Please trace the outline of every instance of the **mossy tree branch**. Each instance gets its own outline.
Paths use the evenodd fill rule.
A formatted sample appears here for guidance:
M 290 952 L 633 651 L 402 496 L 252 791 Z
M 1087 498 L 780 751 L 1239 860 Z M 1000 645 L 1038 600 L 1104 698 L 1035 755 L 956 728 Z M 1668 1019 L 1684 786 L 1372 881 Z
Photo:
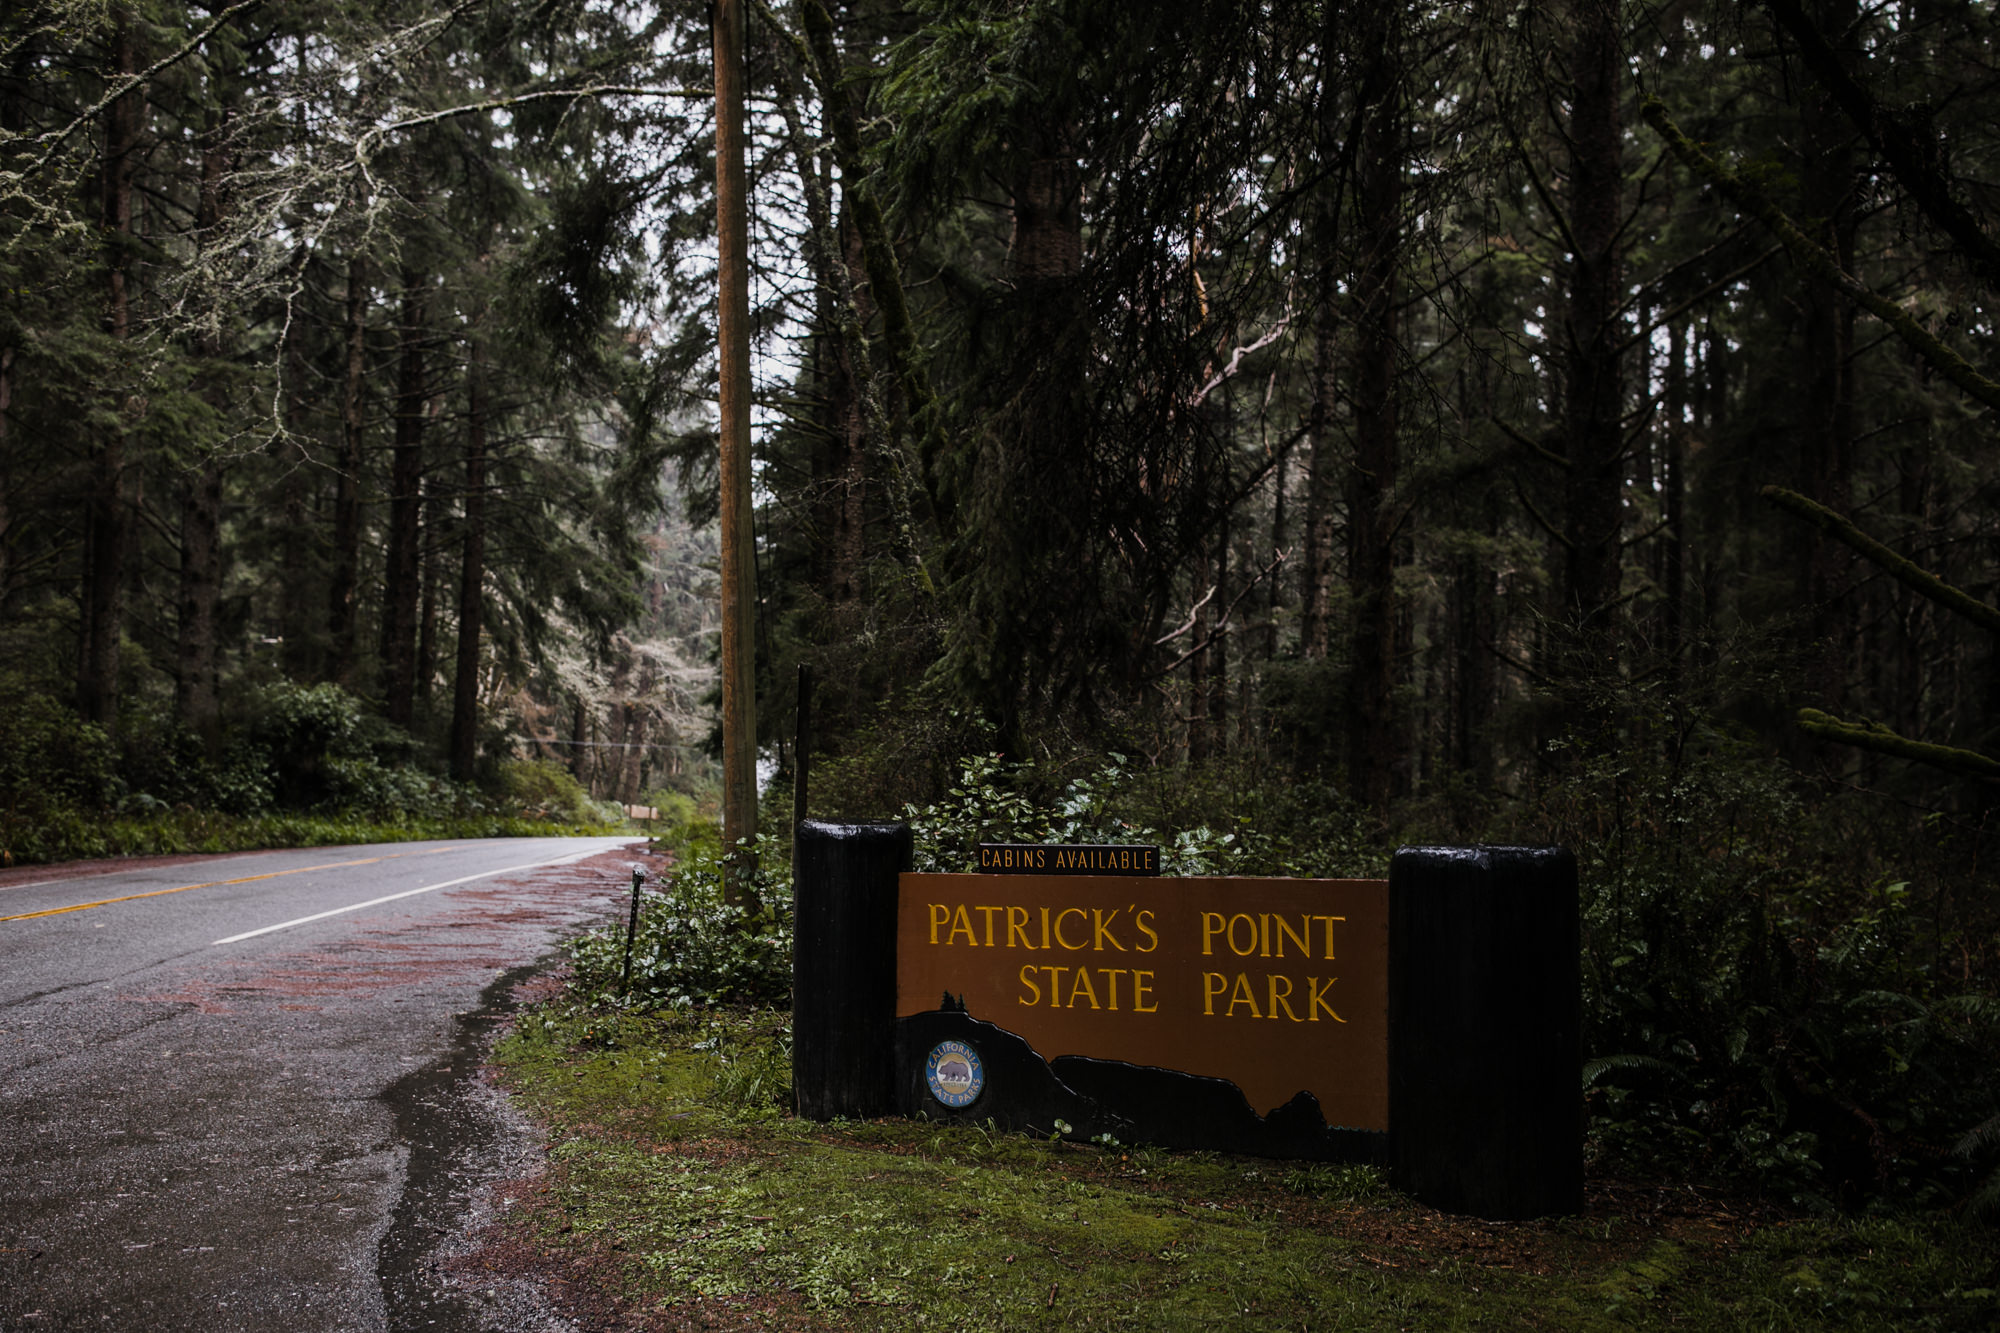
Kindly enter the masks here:
M 1765 225 L 1801 265 L 1885 323 L 1902 340 L 1956 386 L 1989 407 L 2000 408 L 2000 383 L 1983 375 L 1900 306 L 1883 297 L 1842 269 L 1834 257 L 1799 228 L 1784 212 L 1747 181 L 1702 150 L 1672 120 L 1659 100 L 1649 97 L 1643 102 L 1642 115 L 1684 163 L 1709 181 L 1736 206 Z
M 1764 498 L 1807 520 L 1824 533 L 1840 541 L 1908 587 L 1992 633 L 2000 634 L 2000 610 L 1948 583 L 1864 533 L 1848 519 L 1802 495 L 1776 485 L 1766 485 L 1760 492 Z
M 1986 287 L 2000 291 L 2000 243 L 1986 233 L 1968 207 L 1957 198 L 1932 146 L 1918 135 L 1920 124 L 1886 107 L 1834 50 L 1799 0 L 1764 0 L 1764 6 L 1793 37 L 1804 63 L 1880 155 L 1928 219 L 1949 235 Z
M 1808 734 L 1826 740 L 1888 755 L 1984 781 L 2000 781 L 2000 762 L 1974 751 L 1907 738 L 1877 723 L 1849 723 L 1814 708 L 1801 708 L 1797 715 L 1800 728 Z

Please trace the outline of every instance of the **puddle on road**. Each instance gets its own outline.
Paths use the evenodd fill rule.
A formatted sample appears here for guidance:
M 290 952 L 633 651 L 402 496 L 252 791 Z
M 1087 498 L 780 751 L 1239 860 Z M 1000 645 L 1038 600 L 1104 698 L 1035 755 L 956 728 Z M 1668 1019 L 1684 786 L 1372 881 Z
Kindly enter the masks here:
M 457 1016 L 451 1050 L 429 1065 L 404 1075 L 381 1096 L 394 1114 L 398 1139 L 410 1149 L 404 1185 L 378 1249 L 378 1275 L 391 1333 L 486 1333 L 496 1312 L 450 1283 L 445 1268 L 446 1250 L 473 1211 L 478 1192 L 505 1173 L 505 1149 L 515 1132 L 503 1123 L 493 1100 L 477 1095 L 476 1079 L 497 1019 L 515 1011 L 514 987 L 542 969 L 539 963 L 506 971 L 483 990 L 477 1008 Z M 544 1327 L 565 1327 L 557 1320 Z

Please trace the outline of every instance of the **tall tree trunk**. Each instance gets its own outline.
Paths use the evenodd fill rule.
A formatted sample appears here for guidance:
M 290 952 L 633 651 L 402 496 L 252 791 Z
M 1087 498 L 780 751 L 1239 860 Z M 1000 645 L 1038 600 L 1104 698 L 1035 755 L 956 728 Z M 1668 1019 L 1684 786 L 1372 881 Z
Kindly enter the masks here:
M 220 751 L 217 624 L 222 578 L 220 530 L 223 472 L 220 460 L 212 453 L 202 459 L 188 481 L 188 495 L 181 511 L 181 556 L 176 653 L 177 670 L 176 709 L 181 722 L 200 737 L 211 758 Z M 210 127 L 209 143 L 204 146 L 196 222 L 199 245 L 211 245 L 223 218 L 221 184 L 226 164 L 221 139 L 228 120 L 225 113 L 220 123 Z M 218 366 L 224 351 L 219 333 L 208 333 L 199 340 L 200 351 L 209 364 L 205 369 L 207 396 L 219 415 L 226 415 L 230 405 Z
M 1339 339 L 1341 318 L 1338 265 L 1344 128 L 1340 113 L 1338 55 L 1345 47 L 1341 6 L 1327 5 L 1321 38 L 1315 152 L 1321 180 L 1313 204 L 1313 245 L 1318 260 L 1312 284 L 1311 325 L 1315 348 L 1312 368 L 1300 561 L 1300 652 L 1307 659 L 1325 659 L 1329 650 L 1331 597 L 1334 572 L 1335 501 L 1341 491 L 1344 460 L 1335 418 L 1340 391 Z
M 1316 304 L 1314 321 L 1316 345 L 1312 376 L 1313 400 L 1310 408 L 1300 584 L 1300 651 L 1308 659 L 1325 659 L 1329 648 L 1335 537 L 1335 499 L 1342 487 L 1343 451 L 1336 434 L 1335 417 L 1340 384 L 1338 357 L 1339 317 L 1331 271 L 1335 265 L 1329 253 L 1323 264 L 1329 272 L 1321 285 L 1326 289 Z
M 299 238 L 291 261 L 298 297 L 287 309 L 284 337 L 284 469 L 278 484 L 280 514 L 288 537 L 281 545 L 281 597 L 278 621 L 284 672 L 294 680 L 318 679 L 319 663 L 313 628 L 316 607 L 306 591 L 315 581 L 316 570 L 309 556 L 319 536 L 308 512 L 313 493 L 311 464 L 316 451 L 306 445 L 311 400 L 307 383 L 309 373 L 303 315 L 311 250 L 305 239 L 308 230 L 302 209 L 295 209 L 287 224 Z M 307 98 L 297 98 L 293 107 L 292 143 L 302 156 L 311 148 Z M 309 73 L 307 38 L 303 32 L 293 33 L 294 79 L 304 87 Z
M 591 782 L 592 775 L 588 765 L 591 747 L 587 744 L 591 731 L 591 718 L 585 702 L 580 696 L 572 700 L 571 727 L 571 751 L 570 772 L 594 796 L 595 792 Z
M 1799 382 L 1805 391 L 1797 489 L 1824 506 L 1844 515 L 1851 509 L 1854 418 L 1852 371 L 1854 307 L 1829 284 L 1807 276 Z M 1817 82 L 1807 84 L 1803 96 L 1802 211 L 1820 242 L 1852 274 L 1857 225 L 1853 128 L 1832 98 Z M 1838 710 L 1846 692 L 1847 649 L 1853 635 L 1854 609 L 1843 600 L 1852 557 L 1842 544 L 1801 532 L 1800 595 L 1811 621 L 1807 692 L 1819 706 Z M 1820 0 L 1810 5 L 1816 25 L 1844 62 L 1856 11 L 1854 0 Z
M 724 897 L 734 905 L 755 905 L 755 894 L 749 879 L 758 820 L 756 777 L 756 577 L 750 429 L 751 395 L 747 189 L 744 158 L 744 7 L 739 0 L 718 0 L 711 11 L 716 117 L 715 147 L 718 275 L 718 368 L 723 780 Z M 809 19 L 823 51 L 830 46 L 830 35 Z
M 382 689 L 387 720 L 405 728 L 413 723 L 418 615 L 422 576 L 421 559 L 422 451 L 426 390 L 424 353 L 425 275 L 406 269 L 400 328 L 395 427 L 390 490 L 390 513 L 381 640 Z
M 1265 596 L 1265 623 L 1262 633 L 1262 659 L 1268 663 L 1277 657 L 1279 613 L 1285 604 L 1285 575 L 1275 570 L 1268 581 Z M 1287 456 L 1280 458 L 1273 470 L 1275 491 L 1272 509 L 1271 544 L 1271 558 L 1275 560 L 1286 551 L 1287 488 L 1290 460 Z
M 1228 751 L 1229 687 L 1230 680 L 1229 635 L 1225 630 L 1215 637 L 1209 648 L 1210 668 L 1208 719 L 1209 751 L 1212 755 L 1220 755 Z M 1216 537 L 1216 558 L 1215 565 L 1218 603 L 1226 608 L 1229 594 L 1230 538 L 1229 514 L 1225 513 Z
M 86 522 L 84 607 L 78 688 L 79 709 L 84 719 L 116 733 L 118 720 L 118 685 L 123 613 L 123 586 L 131 520 L 126 484 L 126 435 L 123 423 L 109 427 L 93 460 Z M 101 200 L 107 276 L 105 331 L 116 344 L 130 337 L 134 177 L 144 109 L 144 92 L 136 88 L 112 100 L 105 111 L 105 144 Z M 137 69 L 136 42 L 129 13 L 122 5 L 112 11 L 111 70 L 114 78 L 132 75 Z
M 346 286 L 346 357 L 343 382 L 341 440 L 334 501 L 334 547 L 328 611 L 329 677 L 341 686 L 351 686 L 358 652 L 358 592 L 361 532 L 361 485 L 364 462 L 363 439 L 363 389 L 366 343 L 366 259 L 358 254 L 349 258 Z
M 1043 132 L 1012 182 L 1013 231 L 1010 240 L 1010 264 L 1017 278 L 1025 284 L 1072 278 L 1081 270 L 1081 179 L 1066 127 L 1053 126 Z
M 1491 778 L 1493 761 L 1489 726 L 1496 686 L 1492 645 L 1496 632 L 1492 571 L 1488 562 L 1476 554 L 1466 553 L 1454 558 L 1450 596 L 1454 650 L 1450 763 L 1455 772 L 1476 790 L 1486 790 Z M 1498 525 L 1488 521 L 1489 535 Z
M 13 364 L 17 349 L 11 346 L 0 346 L 0 623 L 9 618 L 14 589 L 15 569 L 13 558 L 11 493 L 12 489 L 12 455 L 10 449 L 10 416 L 13 394 Z
M 860 574 L 865 556 L 866 453 L 868 432 L 866 402 L 867 386 L 862 383 L 856 349 L 847 337 L 835 336 L 835 454 L 832 471 L 833 494 L 829 572 L 829 596 L 836 603 L 852 602 L 860 596 Z M 837 261 L 846 265 L 860 325 L 865 329 L 873 314 L 860 236 L 851 219 L 844 214 L 838 231 L 844 252 Z
M 1661 651 L 1665 661 L 1665 676 L 1669 706 L 1678 707 L 1681 697 L 1685 608 L 1687 534 L 1685 510 L 1685 470 L 1687 443 L 1687 359 L 1689 352 L 1686 322 L 1675 318 L 1669 330 L 1669 359 L 1664 386 L 1667 403 L 1667 427 L 1662 444 L 1663 518 L 1666 526 L 1662 578 L 1663 606 Z
M 278 623 L 283 642 L 281 658 L 286 672 L 292 679 L 305 680 L 314 675 L 315 657 L 311 624 L 312 602 L 305 594 L 308 585 L 315 582 L 309 557 L 315 535 L 308 508 L 312 451 L 305 446 L 309 405 L 304 382 L 307 371 L 304 345 L 295 324 L 287 340 L 286 361 L 284 472 L 278 483 L 278 508 L 287 538 L 282 544 L 280 557 L 281 587 L 286 591 L 280 602 Z
M 418 637 L 414 674 L 414 696 L 428 707 L 437 675 L 440 610 L 443 577 L 443 551 L 439 531 L 443 524 L 444 499 L 440 492 L 440 483 L 433 477 L 423 481 L 419 531 L 421 582 Z
M 644 711 L 628 701 L 623 707 L 626 723 L 624 738 L 626 747 L 620 752 L 622 762 L 619 769 L 618 799 L 624 804 L 638 804 L 642 783 L 647 729 L 647 716 Z
M 1568 266 L 1568 304 L 1563 329 L 1563 430 L 1567 468 L 1563 515 L 1565 600 L 1567 613 L 1584 638 L 1579 647 L 1600 671 L 1617 651 L 1611 624 L 1621 576 L 1621 523 L 1625 456 L 1622 437 L 1623 382 L 1620 350 L 1622 179 L 1622 72 L 1624 67 L 1619 0 L 1573 0 L 1570 69 L 1573 81 L 1568 129 L 1569 159 L 1568 223 L 1575 249 Z
M 1347 372 L 1353 406 L 1353 460 L 1344 477 L 1348 517 L 1347 574 L 1355 618 L 1346 708 L 1349 783 L 1355 799 L 1380 810 L 1394 795 L 1403 739 L 1395 708 L 1397 602 L 1393 591 L 1397 524 L 1392 511 L 1399 467 L 1397 369 L 1399 342 L 1397 312 L 1404 161 L 1399 35 L 1392 0 L 1380 0 L 1370 7 L 1364 39 L 1369 56 L 1361 87 L 1363 102 L 1355 195 L 1358 253 L 1353 282 L 1353 346 Z
M 211 756 L 219 751 L 220 739 L 217 651 L 221 569 L 220 519 L 223 482 L 222 467 L 212 461 L 203 464 L 189 479 L 189 492 L 181 514 L 181 558 L 176 655 L 177 659 L 176 711 L 181 721 L 201 739 Z
M 478 693 L 483 604 L 487 446 L 487 408 L 481 346 L 475 341 L 468 350 L 468 411 L 465 462 L 464 532 L 458 593 L 458 631 L 450 744 L 450 772 L 461 781 L 470 781 L 475 772 L 478 725 Z
M 1189 686 L 1186 740 L 1187 761 L 1191 764 L 1200 764 L 1208 758 L 1210 734 L 1209 721 L 1210 688 L 1208 651 L 1198 648 L 1188 658 L 1188 682 Z M 1198 646 L 1210 634 L 1216 598 L 1223 594 L 1219 588 L 1195 610 L 1190 642 Z M 1210 567 L 1205 558 L 1196 563 L 1195 596 L 1201 596 L 1200 583 L 1206 579 Z

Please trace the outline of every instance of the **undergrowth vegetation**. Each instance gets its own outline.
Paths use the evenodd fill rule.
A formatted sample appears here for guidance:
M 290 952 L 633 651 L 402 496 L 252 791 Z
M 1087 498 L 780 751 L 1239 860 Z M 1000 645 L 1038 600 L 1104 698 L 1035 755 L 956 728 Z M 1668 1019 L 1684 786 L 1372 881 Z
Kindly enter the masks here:
M 136 698 L 117 741 L 28 683 L 0 681 L 0 863 L 47 862 L 122 854 L 200 852 L 416 839 L 616 832 L 625 826 L 622 810 L 590 799 L 566 769 L 544 762 L 503 763 L 480 785 L 455 782 L 422 765 L 416 743 L 337 686 L 280 684 L 263 687 L 243 701 L 240 723 L 207 741 Z
M 1560 841 L 1577 849 L 1583 882 L 1586 1048 L 1578 1085 L 1589 1112 L 1590 1200 L 1584 1217 L 1531 1223 L 1462 1222 L 1409 1203 L 1372 1168 L 1285 1163 L 901 1120 L 815 1125 L 790 1114 L 791 888 L 784 841 L 762 839 L 749 907 L 724 901 L 714 828 L 695 817 L 667 817 L 676 865 L 644 891 L 627 984 L 623 921 L 572 941 L 567 992 L 527 1014 L 498 1050 L 509 1084 L 550 1129 L 552 1173 L 510 1232 L 564 1272 L 594 1271 L 634 1323 L 792 1328 L 1427 1327 L 1980 1329 L 2000 1313 L 2000 1262 L 1992 1245 L 1996 1016 L 1981 986 L 1989 948 L 1933 897 L 1953 853 L 1942 827 L 1936 857 L 1887 878 L 1883 831 L 1858 804 L 1815 797 L 1776 765 L 1759 765 L 1718 733 L 1691 737 L 1680 764 L 1659 772 L 1577 752 L 1560 755 L 1534 802 L 1470 829 L 1443 817 L 1386 831 L 1313 783 L 1261 784 L 1226 769 L 1158 774 L 1113 755 L 1063 771 L 975 754 L 935 798 L 906 806 L 918 869 L 965 870 L 979 841 L 1158 842 L 1170 874 L 1380 875 L 1397 841 Z
M 1578 1078 L 1588 1111 L 1592 1171 L 1642 1178 L 1696 1180 L 1814 1211 L 1943 1206 L 1986 1217 L 2000 1210 L 2000 1003 L 1990 994 L 1994 943 L 1977 916 L 1948 904 L 1957 830 L 1938 819 L 1899 839 L 1860 798 L 1812 792 L 1786 769 L 1713 730 L 1690 731 L 1670 767 L 1638 766 L 1579 744 L 1557 750 L 1534 798 L 1466 827 L 1441 808 L 1394 831 L 1376 826 L 1327 786 L 1307 780 L 1275 783 L 1232 768 L 1146 770 L 1115 753 L 1065 770 L 974 754 L 936 798 L 906 806 L 918 870 L 968 870 L 980 841 L 1158 843 L 1166 874 L 1381 876 L 1396 843 L 1471 841 L 1562 843 L 1578 853 L 1583 894 L 1585 1052 Z M 576 996 L 585 1003 L 632 1010 L 789 1001 L 791 902 L 786 844 L 768 836 L 760 845 L 752 909 L 723 902 L 713 827 L 693 817 L 677 824 L 680 866 L 645 893 L 627 987 L 622 921 L 572 944 Z

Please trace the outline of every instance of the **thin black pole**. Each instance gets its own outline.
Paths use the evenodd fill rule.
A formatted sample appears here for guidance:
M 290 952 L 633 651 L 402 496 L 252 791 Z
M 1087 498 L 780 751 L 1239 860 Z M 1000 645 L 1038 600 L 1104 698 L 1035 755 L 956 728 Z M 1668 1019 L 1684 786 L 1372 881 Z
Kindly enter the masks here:
M 811 705 L 813 685 L 811 667 L 801 661 L 797 673 L 797 701 L 795 721 L 793 799 L 793 821 L 795 836 L 797 827 L 807 816 Z
M 632 895 L 621 982 L 621 994 L 628 992 L 630 979 L 633 948 L 639 914 L 644 871 L 642 867 L 634 867 L 632 874 Z

